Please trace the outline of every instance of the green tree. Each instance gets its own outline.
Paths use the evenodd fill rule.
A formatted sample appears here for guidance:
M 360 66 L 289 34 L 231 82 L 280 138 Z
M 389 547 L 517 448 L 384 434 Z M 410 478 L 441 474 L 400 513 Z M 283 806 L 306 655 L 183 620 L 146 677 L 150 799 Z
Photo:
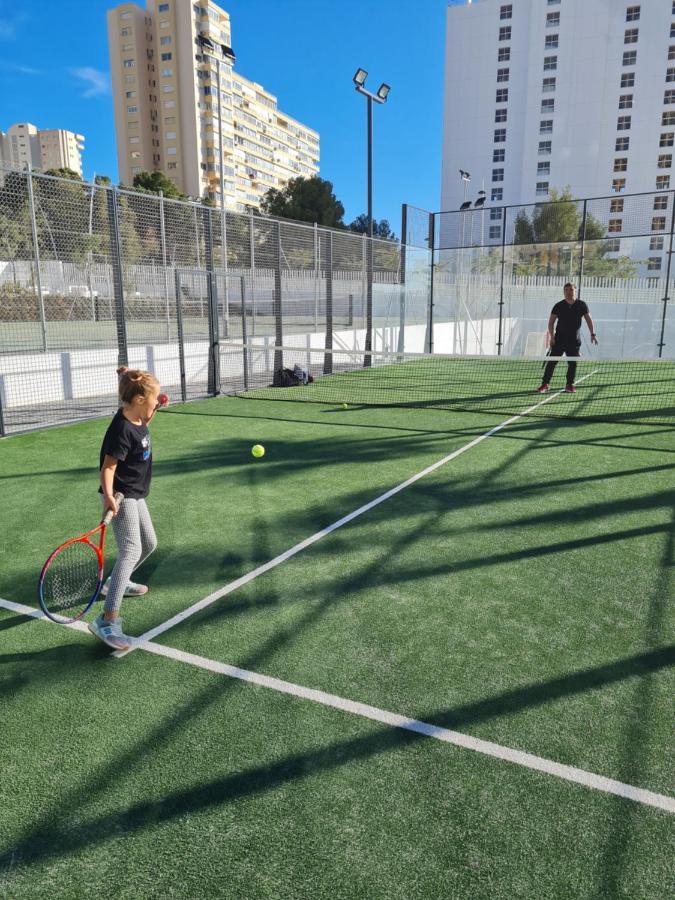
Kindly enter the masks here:
M 151 173 L 146 171 L 142 171 L 134 176 L 133 183 L 134 189 L 146 193 L 158 194 L 161 192 L 167 199 L 187 199 L 187 195 L 182 194 L 171 179 L 163 171 L 155 171 Z
M 264 214 L 284 218 L 315 223 L 329 227 L 344 228 L 344 208 L 333 192 L 333 183 L 316 175 L 308 179 L 301 177 L 291 179 L 282 190 L 272 188 L 262 198 L 261 209 Z
M 533 226 L 525 210 L 520 210 L 516 217 L 514 224 L 514 235 L 513 244 L 531 244 L 535 243 Z
M 373 219 L 373 237 L 385 240 L 396 241 L 397 237 L 391 228 L 388 220 L 384 219 L 380 220 Z M 360 214 L 348 226 L 350 231 L 361 234 L 368 234 L 368 219 L 367 214 Z

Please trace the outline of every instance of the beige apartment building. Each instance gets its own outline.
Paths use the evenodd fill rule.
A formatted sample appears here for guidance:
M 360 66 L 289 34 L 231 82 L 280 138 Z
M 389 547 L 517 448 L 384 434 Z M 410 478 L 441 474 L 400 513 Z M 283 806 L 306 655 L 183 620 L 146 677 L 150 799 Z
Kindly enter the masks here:
M 4 163 L 22 169 L 29 168 L 42 171 L 50 169 L 68 168 L 83 177 L 81 153 L 84 148 L 85 136 L 61 129 L 53 129 L 41 130 L 31 123 L 20 123 L 11 126 L 5 134 L 0 131 L 0 157 Z
M 220 204 L 220 143 L 222 139 L 224 203 L 230 209 L 242 210 L 247 206 L 258 206 L 261 198 L 271 187 L 281 188 L 294 176 L 310 177 L 319 171 L 319 134 L 279 110 L 276 97 L 256 83 L 233 71 L 230 15 L 210 0 L 165 0 L 146 0 L 146 8 L 125 2 L 107 13 L 120 182 L 131 186 L 134 176 L 141 171 L 163 170 L 182 192 L 194 197 L 208 196 Z

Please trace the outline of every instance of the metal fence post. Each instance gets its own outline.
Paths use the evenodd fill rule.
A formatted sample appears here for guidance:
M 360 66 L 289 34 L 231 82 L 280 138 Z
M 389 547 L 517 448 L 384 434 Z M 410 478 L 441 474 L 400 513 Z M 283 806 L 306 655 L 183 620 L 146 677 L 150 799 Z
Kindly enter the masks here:
M 36 271 L 36 275 L 38 298 L 38 306 L 40 318 L 42 338 L 42 348 L 46 353 L 47 347 L 47 340 L 46 321 L 40 267 L 40 256 L 33 185 L 33 175 L 30 166 L 27 171 L 27 182 L 29 205 Z
M 219 336 L 218 295 L 213 252 L 213 232 L 212 211 L 210 207 L 203 207 L 205 247 L 205 259 L 207 274 L 208 319 L 210 350 L 209 354 L 208 393 L 213 396 L 217 396 L 220 392 L 220 357 Z
M 241 304 L 242 316 L 242 332 L 243 354 L 243 365 L 244 387 L 246 392 L 249 388 L 249 375 L 248 352 L 247 320 L 246 315 L 246 280 L 243 274 L 240 278 Z
M 665 287 L 665 295 L 662 300 L 663 308 L 660 335 L 658 345 L 658 357 L 662 359 L 663 350 L 665 343 L 664 341 L 669 299 L 671 269 L 672 267 L 673 245 L 673 240 L 675 229 L 675 191 L 670 195 L 673 208 L 671 218 L 671 228 L 670 230 Z
M 4 437 L 6 435 L 6 431 L 3 412 L 4 390 L 4 379 L 2 375 L 0 375 L 0 437 Z
M 119 366 L 128 365 L 128 348 L 126 323 L 123 276 L 118 204 L 118 190 L 114 186 L 107 189 L 107 201 L 111 259 L 113 278 L 113 288 L 117 339 L 118 343 L 118 362 Z
M 275 339 L 274 372 L 279 372 L 283 367 L 283 352 L 281 349 L 283 342 L 282 309 L 282 267 L 281 223 L 278 220 L 275 224 L 275 281 L 273 307 L 275 323 Z
M 170 310 L 169 287 L 169 274 L 168 270 L 166 240 L 164 197 L 163 192 L 159 191 L 159 198 L 160 237 L 161 241 L 164 282 L 167 342 L 170 338 Z
M 372 363 L 371 352 L 373 348 L 373 243 L 373 237 L 366 237 L 366 323 L 365 346 L 364 367 L 370 367 Z
M 333 236 L 331 231 L 327 229 L 326 236 L 326 302 L 325 317 L 326 321 L 325 350 L 332 351 L 333 347 Z M 327 352 L 324 356 L 324 361 L 323 370 L 324 374 L 331 374 L 333 370 L 333 352 Z
M 502 236 L 501 259 L 500 267 L 501 267 L 500 287 L 499 310 L 498 334 L 497 349 L 497 355 L 501 355 L 503 343 L 503 319 L 504 297 L 505 258 L 506 228 L 506 214 L 507 210 L 504 206 L 502 220 Z
M 435 213 L 429 213 L 428 245 L 430 253 L 430 285 L 428 307 L 427 344 L 427 353 L 433 354 L 434 350 L 433 329 L 434 331 L 434 299 L 435 253 Z
M 578 279 L 579 283 L 577 292 L 577 296 L 580 300 L 582 293 L 582 283 L 584 266 L 585 252 L 586 225 L 587 217 L 587 200 L 583 200 L 583 211 L 581 229 L 581 250 L 579 266 L 579 274 Z
M 318 223 L 315 222 L 313 226 L 314 254 L 314 322 L 315 334 L 318 330 L 318 296 L 319 274 L 319 248 Z
M 225 208 L 223 203 L 221 203 L 221 267 L 223 270 L 224 283 L 223 308 L 223 334 L 225 338 L 229 337 L 229 294 L 227 244 L 227 236 L 226 213 Z
M 255 244 L 254 217 L 252 212 L 250 212 L 249 219 L 249 241 L 250 263 L 250 276 L 251 296 L 252 312 L 251 316 L 252 322 L 252 335 L 255 335 L 256 317 L 255 302 L 256 304 L 255 268 Z
M 174 268 L 174 276 L 176 307 L 176 315 L 178 342 L 179 362 L 181 391 L 181 395 L 183 402 L 187 400 L 186 377 L 184 343 L 184 336 L 182 312 L 181 284 L 179 270 Z
M 397 352 L 402 353 L 405 347 L 406 296 L 407 231 L 408 225 L 408 205 L 404 203 L 402 207 L 401 232 L 400 253 L 400 287 L 399 310 L 399 330 L 397 344 Z

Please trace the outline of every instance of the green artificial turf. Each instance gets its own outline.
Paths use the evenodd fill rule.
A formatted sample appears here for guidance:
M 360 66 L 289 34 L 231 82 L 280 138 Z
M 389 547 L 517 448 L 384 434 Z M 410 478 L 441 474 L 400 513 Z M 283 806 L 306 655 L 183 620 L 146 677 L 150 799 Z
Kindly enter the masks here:
M 137 651 L 117 661 L 90 636 L 0 610 L 0 897 L 97 897 L 112 890 L 121 897 L 664 897 L 673 893 L 673 817 L 667 813 L 299 699 Z M 671 794 L 675 532 L 675 440 L 669 428 L 521 419 L 310 547 L 156 639 L 166 645 L 441 725 L 658 792 Z M 341 409 L 335 405 L 278 403 L 230 398 L 174 407 L 153 421 L 154 477 L 150 503 L 160 548 L 138 574 L 152 587 L 149 595 L 123 603 L 129 632 L 140 634 L 453 452 L 500 421 L 495 416 L 420 409 Z M 0 441 L 0 597 L 33 606 L 40 563 L 61 540 L 94 524 L 99 514 L 96 467 L 103 420 Z M 254 442 L 266 445 L 264 460 L 249 455 Z

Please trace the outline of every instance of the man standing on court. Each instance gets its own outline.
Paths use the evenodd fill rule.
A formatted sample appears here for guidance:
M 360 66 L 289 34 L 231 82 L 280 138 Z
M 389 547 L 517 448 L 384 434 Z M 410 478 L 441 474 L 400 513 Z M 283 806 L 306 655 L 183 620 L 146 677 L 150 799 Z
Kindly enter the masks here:
M 564 285 L 564 299 L 553 306 L 549 319 L 547 329 L 548 333 L 549 355 L 553 357 L 565 356 L 578 358 L 581 344 L 581 324 L 583 318 L 588 325 L 592 344 L 598 344 L 591 316 L 587 305 L 584 301 L 577 299 L 575 286 L 569 282 Z M 551 360 L 546 365 L 541 386 L 537 389 L 537 393 L 547 393 L 550 388 L 550 382 L 558 360 Z M 577 363 L 570 361 L 568 365 L 565 392 L 570 393 L 577 392 L 574 384 Z M 555 337 L 553 332 L 555 324 Z

